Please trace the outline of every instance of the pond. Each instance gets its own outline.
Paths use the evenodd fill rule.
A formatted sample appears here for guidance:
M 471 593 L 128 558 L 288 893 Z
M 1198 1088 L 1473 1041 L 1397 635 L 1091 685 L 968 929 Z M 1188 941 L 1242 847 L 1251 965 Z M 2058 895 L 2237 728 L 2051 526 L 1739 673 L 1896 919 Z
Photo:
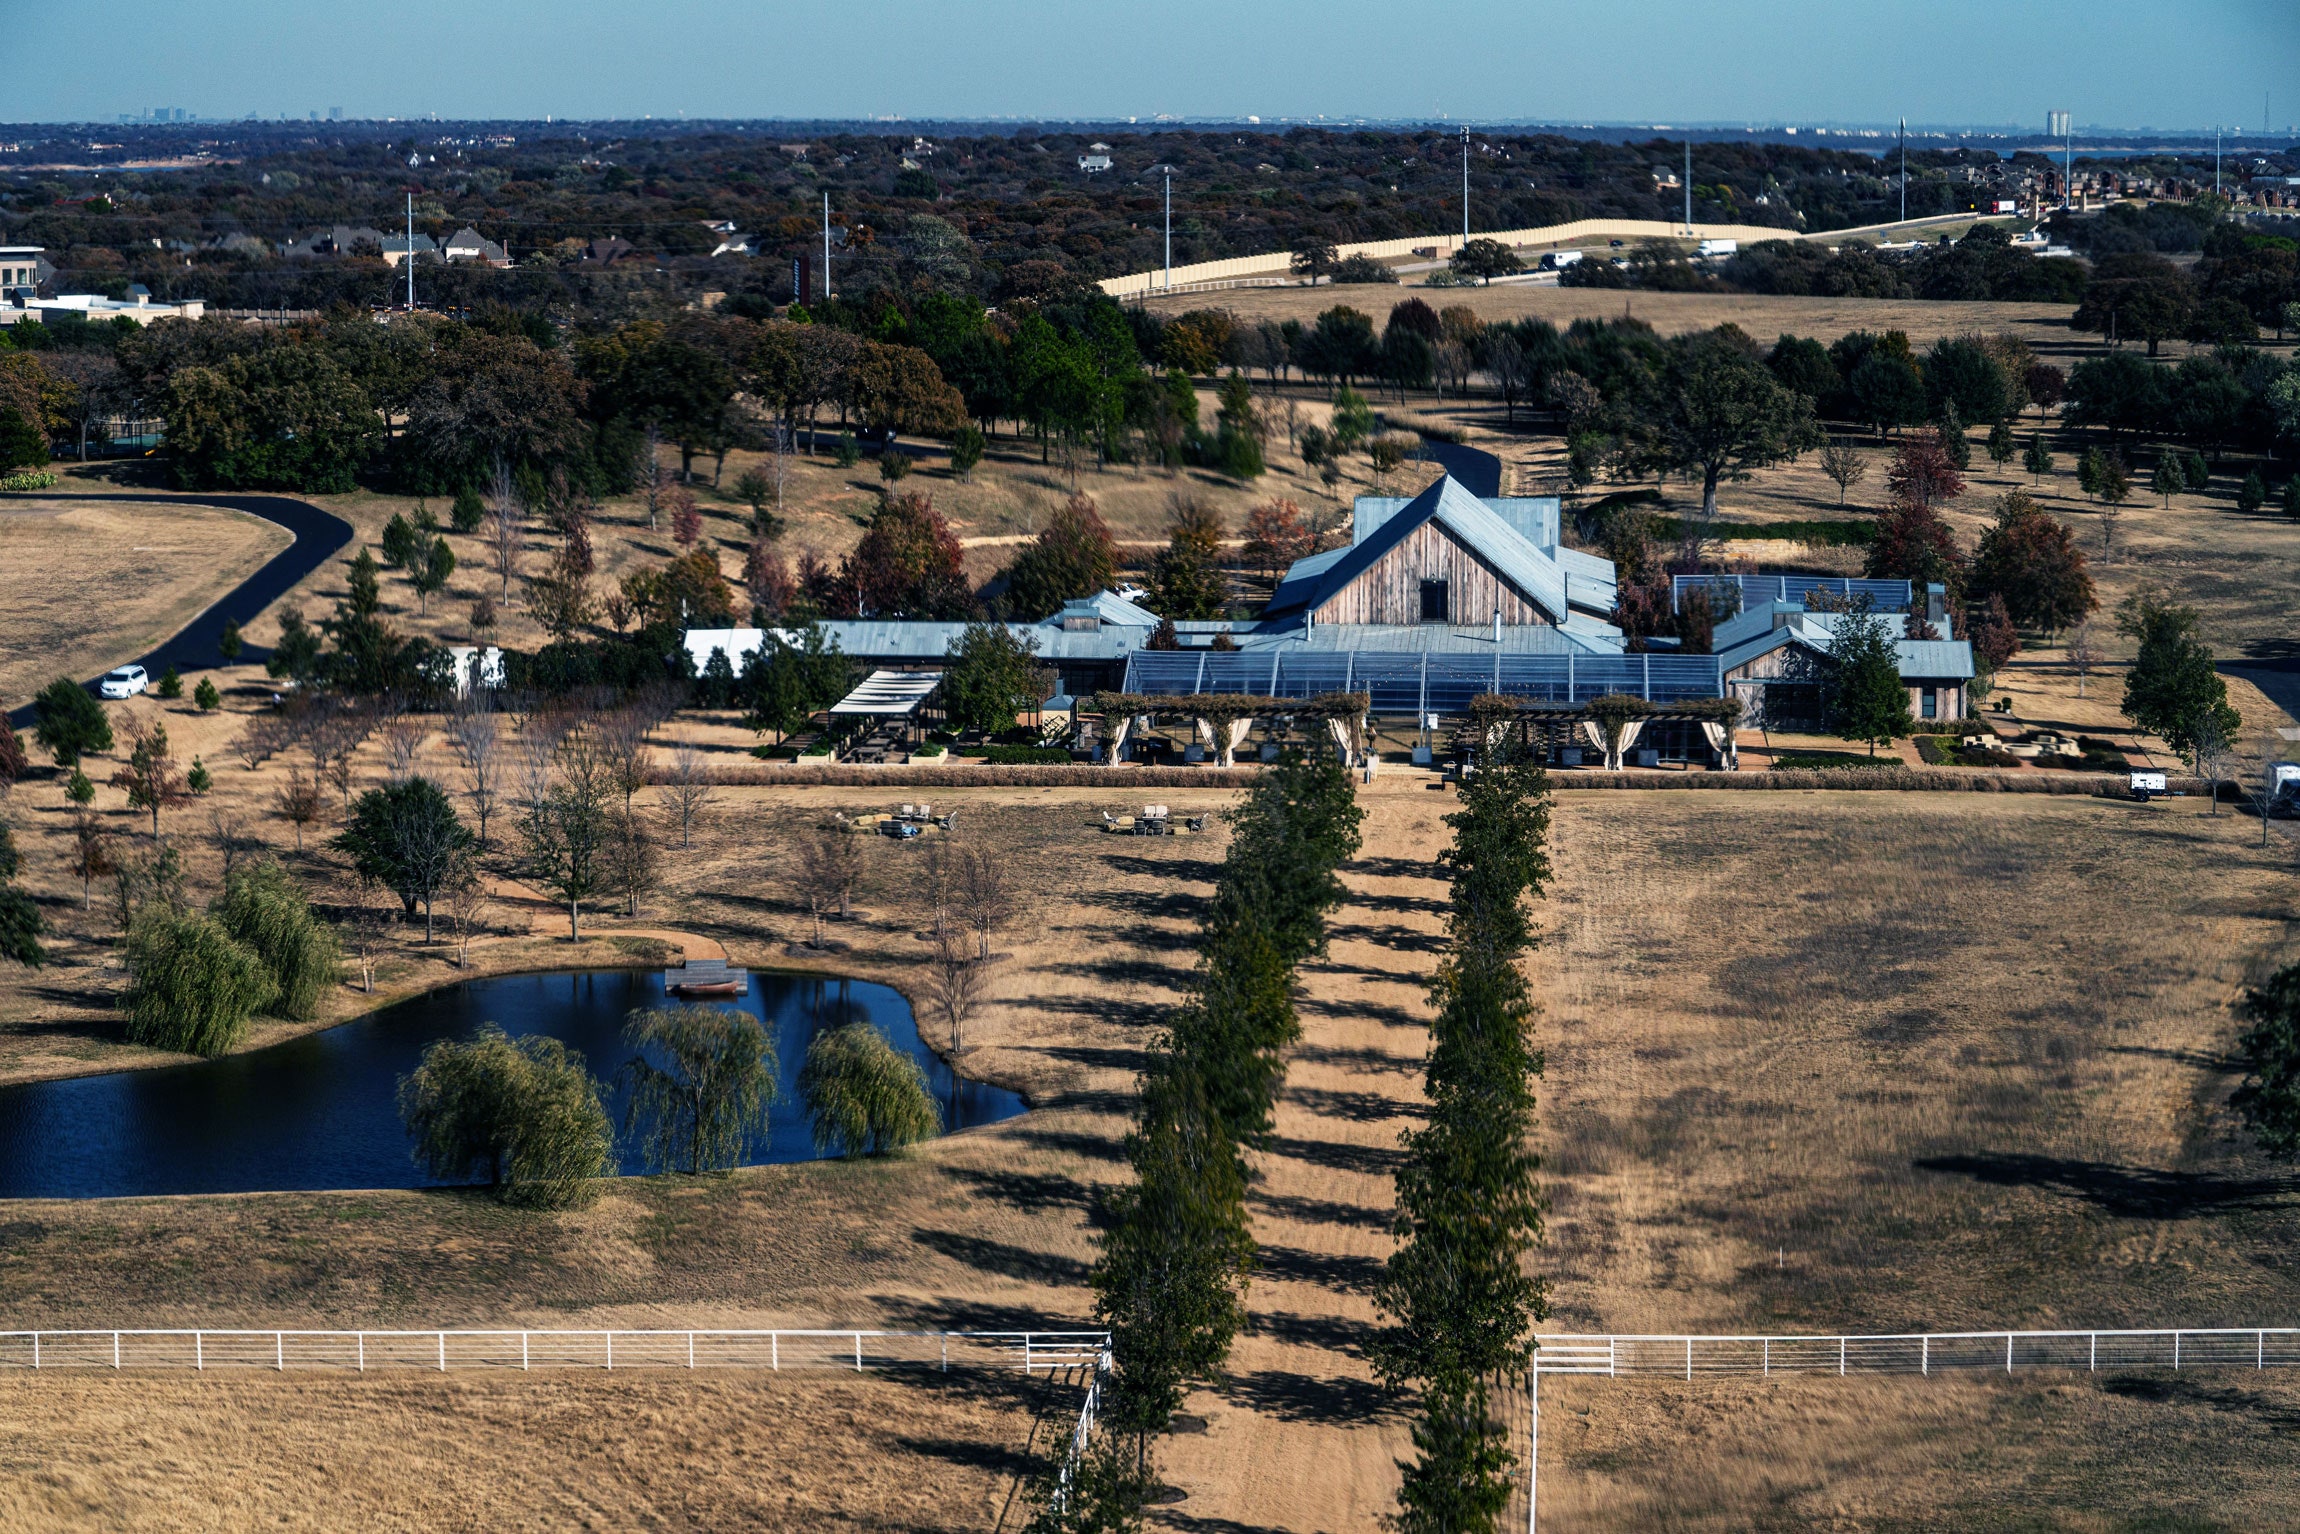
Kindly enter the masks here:
M 273 1046 L 215 1061 L 0 1087 L 0 1197 L 83 1197 L 427 1186 L 396 1110 L 396 1087 L 433 1040 L 470 1038 L 487 1021 L 515 1036 L 547 1034 L 580 1051 L 592 1073 L 607 1083 L 607 1107 L 619 1129 L 626 1097 L 615 1076 L 632 1052 L 619 1038 L 628 1011 L 668 1004 L 659 971 L 584 971 L 477 979 L 425 994 L 345 1024 Z M 919 1062 L 948 1130 L 1000 1121 L 1025 1110 L 1017 1094 L 959 1077 L 921 1041 L 905 999 L 889 987 L 859 981 L 752 972 L 748 994 L 731 1002 L 761 1019 L 777 1046 L 781 1076 L 768 1134 L 747 1160 L 752 1165 L 816 1158 L 795 1082 L 808 1046 L 817 1033 L 851 1022 L 868 1022 Z M 633 1145 L 622 1145 L 624 1173 L 644 1172 Z

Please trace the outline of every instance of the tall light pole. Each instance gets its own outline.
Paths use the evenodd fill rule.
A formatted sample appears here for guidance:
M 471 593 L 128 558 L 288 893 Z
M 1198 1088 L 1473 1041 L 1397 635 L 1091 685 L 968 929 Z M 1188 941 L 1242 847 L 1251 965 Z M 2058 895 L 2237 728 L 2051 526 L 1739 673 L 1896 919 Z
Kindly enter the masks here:
M 407 267 L 407 307 L 411 314 L 415 308 L 414 259 L 412 220 L 412 192 L 407 193 L 406 242 L 403 258 Z
M 1470 215 L 1469 206 L 1470 184 L 1469 159 L 1470 149 L 1470 128 L 1465 124 L 1461 131 L 1462 187 L 1463 197 L 1463 218 L 1462 239 L 1465 246 L 1470 236 Z
M 1164 290 L 1171 292 L 1173 285 L 1172 271 L 1171 214 L 1171 182 L 1173 167 L 1167 162 L 1151 168 L 1161 174 L 1163 181 Z
M 831 243 L 830 204 L 827 190 L 823 194 L 822 236 L 823 240 L 823 297 L 826 302 L 832 295 L 831 276 Z
M 2215 171 L 2214 192 L 2217 196 L 2221 191 L 2222 182 L 2221 149 L 2222 129 L 2216 124 L 2215 129 Z
M 1904 116 L 1900 121 L 1900 212 L 1899 221 L 1905 223 L 1907 219 L 1907 201 L 1908 177 L 1906 139 L 1906 121 Z
M 1691 186 L 1692 170 L 1691 145 L 1689 137 L 1685 144 L 1683 183 L 1684 217 L 1688 238 L 1693 232 Z

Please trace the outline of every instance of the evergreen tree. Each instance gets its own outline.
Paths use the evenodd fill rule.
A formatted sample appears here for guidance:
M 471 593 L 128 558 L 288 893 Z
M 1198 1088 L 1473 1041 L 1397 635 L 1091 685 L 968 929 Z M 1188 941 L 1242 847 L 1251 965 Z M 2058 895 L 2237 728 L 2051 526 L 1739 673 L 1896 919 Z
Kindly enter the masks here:
M 2054 457 L 2041 439 L 2041 435 L 2032 433 L 2024 457 L 2024 467 L 2032 476 L 2032 483 L 2040 483 L 2042 477 L 2054 471 Z
M 1907 689 L 1900 676 L 1896 647 L 1886 620 L 1879 614 L 1856 612 L 1838 615 L 1828 661 L 1828 698 L 1832 727 L 1843 739 L 1867 742 L 1873 757 L 1876 745 L 1908 735 L 1913 727 Z
M 2230 1100 L 2264 1152 L 2282 1161 L 2300 1157 L 2300 965 L 2287 965 L 2268 978 L 2263 986 L 2247 991 L 2239 1010 L 2252 1026 L 2237 1041 L 2247 1067 L 2247 1078 Z
M 1489 1384 L 1525 1368 L 1533 1324 L 1546 1313 L 1542 1282 L 1526 1271 L 1526 1257 L 1541 1235 L 1532 1085 L 1543 1064 L 1530 1036 L 1534 1005 L 1519 961 L 1535 940 L 1526 901 L 1547 883 L 1548 782 L 1539 765 L 1505 741 L 1487 752 L 1477 775 L 1462 785 L 1460 810 L 1446 818 L 1455 840 L 1440 862 L 1452 879 L 1447 955 L 1430 990 L 1435 1011 L 1424 1087 L 1432 1105 L 1426 1126 L 1406 1136 L 1407 1162 L 1397 1175 L 1397 1249 L 1387 1267 L 1376 1300 L 1392 1321 L 1373 1349 L 1376 1368 L 1391 1385 L 1419 1385 L 1423 1410 L 1413 1434 L 1418 1455 L 1400 1493 L 1400 1528 L 1434 1531 L 1489 1530 L 1508 1494 L 1507 1472 L 1513 1460 L 1488 1407 Z
M 2248 474 L 2240 484 L 2237 496 L 2237 509 L 2247 514 L 2257 513 L 2267 502 L 2267 484 L 2256 468 Z
M 2122 712 L 2138 726 L 2160 737 L 2177 752 L 2188 755 L 2208 739 L 2233 740 L 2241 726 L 2241 716 L 2226 700 L 2226 684 L 2215 668 L 2213 651 L 2197 636 L 2198 616 L 2193 609 L 2172 604 L 2157 591 L 2143 590 L 2126 599 L 2119 612 L 2118 632 L 2137 641 L 2137 653 L 2127 673 Z
M 2152 493 L 2157 493 L 2162 497 L 2164 507 L 2168 508 L 2171 494 L 2184 490 L 2185 482 L 2179 464 L 2171 453 L 2165 452 L 2158 456 L 2151 477 L 2150 486 Z
M 1990 459 L 2000 470 L 2013 459 L 2017 451 L 2012 431 L 2007 423 L 2001 420 L 1992 426 L 1987 439 L 1987 452 Z

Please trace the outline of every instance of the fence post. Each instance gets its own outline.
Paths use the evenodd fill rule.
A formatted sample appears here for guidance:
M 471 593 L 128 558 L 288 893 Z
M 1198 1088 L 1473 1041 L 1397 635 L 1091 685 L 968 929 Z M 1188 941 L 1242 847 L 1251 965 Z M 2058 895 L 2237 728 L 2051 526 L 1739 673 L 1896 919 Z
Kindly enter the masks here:
M 444 1331 L 437 1333 L 438 1363 L 438 1372 L 445 1372 L 446 1368 L 444 1341 Z
M 1921 1358 L 1921 1374 L 1929 1377 L 1929 1334 L 1922 1339 Z
M 357 1348 L 357 1362 L 358 1372 L 364 1373 L 365 1366 L 364 1353 L 364 1332 L 355 1333 Z
M 275 1372 L 284 1372 L 284 1332 L 275 1331 Z
M 1847 1338 L 1841 1334 L 1839 1339 L 1840 1347 L 1840 1376 L 1845 1377 L 1847 1370 Z
M 113 1334 L 113 1350 L 114 1356 L 113 1365 L 116 1371 L 121 1367 L 121 1354 L 120 1335 L 116 1330 Z
M 772 1369 L 779 1372 L 779 1332 L 770 1332 L 771 1364 Z
M 1537 1534 L 1538 1522 L 1538 1452 L 1539 1430 L 1539 1377 L 1538 1348 L 1529 1380 L 1530 1424 L 1528 1447 L 1528 1534 Z
M 530 1366 L 530 1333 L 523 1329 L 521 1334 L 522 1346 L 522 1370 L 527 1371 Z
M 2173 1354 L 2173 1367 L 2177 1372 L 2181 1365 L 2181 1332 L 2176 1329 L 2173 1334 L 2174 1349 Z
M 1689 1382 L 1692 1378 L 1692 1367 L 1693 1345 L 1692 1339 L 1689 1335 L 1686 1339 L 1686 1378 Z
M 1770 1368 L 1770 1337 L 1763 1340 L 1762 1375 L 1769 1378 Z
M 204 1339 L 202 1333 L 195 1331 L 195 1370 L 204 1370 Z
M 858 1329 L 853 1335 L 854 1349 L 855 1369 L 858 1373 L 862 1372 L 861 1334 Z
M 2006 1335 L 2006 1371 L 2009 1376 L 2013 1371 L 2013 1335 L 2009 1331 Z
M 613 1367 L 612 1342 L 612 1330 L 608 1330 L 603 1333 L 605 1340 L 605 1368 L 611 1372 Z
M 2256 1370 L 2264 1368 L 2264 1331 L 2256 1333 Z
M 687 1366 L 691 1371 L 695 1366 L 695 1347 L 694 1334 L 691 1330 L 687 1335 Z
M 1033 1371 L 1032 1346 L 1032 1334 L 1025 1332 L 1025 1371 L 1026 1377 Z
M 948 1333 L 944 1332 L 941 1339 L 941 1372 L 947 1372 L 948 1366 Z
M 2088 1372 L 2097 1372 L 2097 1349 L 2098 1341 L 2097 1332 L 2090 1333 L 2090 1361 L 2088 1367 Z
M 37 1373 L 41 1367 L 41 1357 L 40 1334 L 36 1329 L 32 1334 L 33 1365 Z

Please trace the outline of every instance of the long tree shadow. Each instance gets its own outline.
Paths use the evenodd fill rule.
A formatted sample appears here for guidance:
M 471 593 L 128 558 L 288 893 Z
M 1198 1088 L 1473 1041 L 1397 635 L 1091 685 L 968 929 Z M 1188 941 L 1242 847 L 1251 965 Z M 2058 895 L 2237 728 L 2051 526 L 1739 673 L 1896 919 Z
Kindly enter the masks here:
M 1442 875 L 1437 865 L 1428 860 L 1385 856 L 1362 856 L 1341 865 L 1341 873 L 1373 877 L 1437 879 Z
M 2111 1375 L 2102 1381 L 2103 1392 L 2128 1399 L 2190 1407 L 2198 1406 L 2247 1416 L 2270 1428 L 2288 1433 L 2300 1427 L 2300 1410 L 2285 1403 L 2266 1400 L 2242 1388 L 2210 1386 L 2192 1379 L 2153 1375 Z
M 1124 1027 L 1141 1028 L 1154 1027 L 1164 1022 L 1172 1004 L 1166 1001 L 1129 1000 L 1100 995 L 1052 996 L 1019 999 L 1013 1004 L 1048 1013 L 1065 1014 Z
M 1034 1129 L 1020 1132 L 1019 1137 L 1049 1149 L 1065 1151 L 1087 1158 L 1117 1163 L 1125 1161 L 1125 1150 L 1118 1135 L 1100 1136 L 1071 1131 L 1047 1129 Z
M 1379 925 L 1352 923 L 1329 923 L 1327 930 L 1330 939 L 1337 941 L 1364 941 L 1398 952 L 1433 952 L 1443 950 L 1446 941 L 1443 934 L 1418 931 L 1397 923 Z
M 1087 1275 L 1088 1264 L 1074 1257 L 1037 1251 L 980 1237 L 945 1231 L 923 1230 L 912 1234 L 916 1243 L 970 1267 L 1016 1279 L 1055 1284 L 1082 1283 Z
M 1138 1075 L 1149 1062 L 1149 1052 L 1143 1049 L 1078 1045 L 1046 1046 L 1041 1052 L 1049 1058 L 1094 1068 L 1123 1071 L 1130 1075 Z
M 1355 1145 L 1285 1136 L 1273 1136 L 1266 1143 L 1266 1149 L 1273 1154 L 1331 1169 L 1374 1174 L 1392 1174 L 1404 1163 L 1404 1153 L 1394 1148 Z
M 1345 909 L 1356 909 L 1385 914 L 1443 914 L 1448 908 L 1448 902 L 1442 898 L 1359 891 L 1352 891 Z
M 946 1167 L 946 1174 L 956 1181 L 968 1184 L 979 1196 L 1025 1210 L 1036 1211 L 1052 1208 L 1089 1208 L 1095 1200 L 1091 1185 L 1070 1177 L 1002 1168 Z
M 1911 1163 L 1919 1169 L 1966 1177 L 1996 1186 L 2028 1186 L 2064 1193 L 2119 1217 L 2164 1220 L 2187 1219 L 2237 1208 L 2258 1207 L 2280 1202 L 2294 1191 L 2293 1178 L 2233 1178 L 2014 1153 L 1980 1153 L 1920 1158 Z
M 1388 1210 L 1336 1201 L 1277 1194 L 1257 1190 L 1249 1194 L 1249 1201 L 1275 1217 L 1315 1223 L 1379 1230 L 1389 1228 L 1393 1217 Z
M 1336 1046 L 1303 1044 L 1292 1051 L 1293 1058 L 1306 1062 L 1339 1067 L 1366 1074 L 1419 1075 L 1423 1068 L 1420 1060 L 1401 1057 L 1370 1046 Z
M 1291 1371 L 1265 1370 L 1232 1379 L 1221 1392 L 1235 1404 L 1290 1422 L 1345 1425 L 1363 1423 L 1397 1415 L 1399 1403 L 1374 1382 L 1350 1378 L 1320 1378 Z
M 1377 1258 L 1313 1252 L 1291 1247 L 1264 1244 L 1260 1249 L 1259 1275 L 1272 1280 L 1309 1283 L 1347 1292 L 1370 1293 L 1383 1274 L 1384 1264 Z
M 1373 1092 L 1314 1088 L 1289 1084 L 1284 1090 L 1284 1100 L 1301 1106 L 1319 1116 L 1363 1123 L 1390 1121 L 1395 1118 L 1426 1118 L 1427 1108 Z
M 1258 1314 L 1252 1327 L 1257 1334 L 1290 1343 L 1360 1356 L 1380 1328 L 1375 1323 L 1351 1318 L 1305 1315 L 1288 1312 Z

